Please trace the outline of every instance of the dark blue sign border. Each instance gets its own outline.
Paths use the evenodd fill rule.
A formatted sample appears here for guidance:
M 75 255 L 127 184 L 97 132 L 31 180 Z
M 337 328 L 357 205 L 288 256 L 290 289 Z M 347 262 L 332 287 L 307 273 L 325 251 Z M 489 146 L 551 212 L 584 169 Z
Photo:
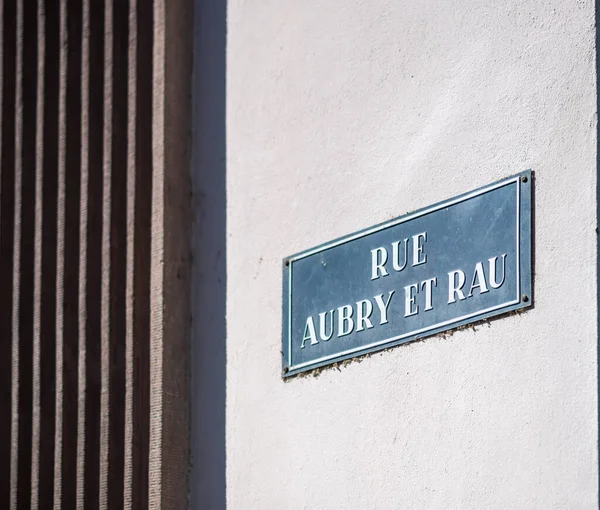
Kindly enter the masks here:
M 334 240 L 284 259 L 283 264 L 283 310 L 282 321 L 283 327 L 282 372 L 284 378 L 351 358 L 378 351 L 436 334 L 445 331 L 531 306 L 533 302 L 532 289 L 532 172 L 528 170 L 508 178 L 386 222 Z M 517 230 L 519 253 L 518 271 L 517 280 L 518 294 L 513 300 L 490 309 L 480 311 L 439 324 L 435 324 L 422 330 L 405 333 L 400 336 L 381 340 L 374 345 L 360 346 L 353 349 L 297 365 L 293 365 L 291 342 L 291 321 L 293 301 L 291 294 L 291 284 L 294 262 L 323 251 L 352 241 L 467 200 L 512 183 L 517 183 Z

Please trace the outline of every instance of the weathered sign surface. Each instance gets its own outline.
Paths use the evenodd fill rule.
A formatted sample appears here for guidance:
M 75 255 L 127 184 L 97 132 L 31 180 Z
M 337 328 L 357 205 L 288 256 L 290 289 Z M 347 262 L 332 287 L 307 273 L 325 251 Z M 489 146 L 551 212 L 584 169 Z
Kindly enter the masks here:
M 526 171 L 515 176 L 286 258 L 283 267 L 283 375 L 288 376 L 345 359 L 386 348 L 531 305 L 532 301 L 531 260 L 531 171 Z

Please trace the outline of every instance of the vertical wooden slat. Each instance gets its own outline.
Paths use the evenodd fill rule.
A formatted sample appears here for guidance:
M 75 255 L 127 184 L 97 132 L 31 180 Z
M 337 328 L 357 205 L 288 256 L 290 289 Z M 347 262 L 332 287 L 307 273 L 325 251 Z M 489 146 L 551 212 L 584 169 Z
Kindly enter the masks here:
M 42 247 L 42 197 L 43 175 L 41 168 L 43 161 L 43 129 L 44 79 L 38 79 L 38 88 L 37 107 L 38 111 L 37 118 L 38 122 L 36 136 L 36 162 L 37 170 L 36 174 L 35 247 L 34 278 L 34 329 L 33 352 L 33 383 L 32 442 L 31 477 L 32 481 L 31 496 L 31 508 L 37 510 L 39 498 L 39 471 L 40 423 L 40 359 L 41 285 L 42 277 L 41 273 Z M 42 1 L 38 5 L 38 77 L 44 76 L 44 5 Z
M 15 207 L 13 305 L 13 380 L 12 465 L 12 485 L 11 504 L 15 508 L 29 508 L 31 493 L 32 415 L 33 311 L 33 257 L 35 209 L 35 151 L 36 113 L 37 77 L 37 2 L 20 0 L 17 5 L 17 79 L 15 148 L 16 152 L 15 171 Z
M 66 30 L 66 0 L 59 0 L 59 21 L 58 19 L 60 44 L 59 61 L 59 86 L 58 139 L 59 143 L 58 158 L 58 190 L 57 213 L 56 276 L 56 378 L 56 408 L 55 447 L 56 455 L 54 468 L 55 478 L 53 499 L 56 507 L 60 508 L 62 485 L 61 460 L 63 452 L 63 432 L 62 428 L 63 410 L 63 377 L 64 363 L 63 350 L 64 338 L 63 325 L 64 327 L 62 304 L 64 300 L 64 282 L 65 278 L 64 267 L 65 223 L 65 175 L 66 101 L 66 53 L 68 44 Z
M 152 80 L 152 32 L 153 12 L 145 2 L 130 1 L 129 70 L 129 115 L 128 188 L 127 317 L 127 364 L 126 435 L 126 452 L 125 495 L 127 508 L 144 509 L 148 507 L 149 389 L 149 316 L 151 228 L 152 158 L 152 89 L 148 85 Z
M 11 431 L 11 487 L 10 504 L 11 510 L 18 509 L 19 457 L 19 442 L 20 438 L 19 419 L 19 371 L 20 364 L 19 339 L 19 313 L 20 271 L 21 215 L 22 159 L 21 143 L 23 107 L 22 101 L 23 65 L 23 0 L 16 0 L 16 57 L 15 126 L 15 146 L 14 205 L 14 219 L 13 266 L 12 319 L 12 391 L 11 414 L 12 418 Z
M 42 260 L 42 247 L 43 177 L 43 161 L 44 139 L 43 135 L 44 121 L 44 80 L 45 32 L 44 21 L 45 17 L 44 2 L 40 1 L 38 5 L 38 55 L 37 112 L 36 149 L 36 176 L 35 239 L 34 286 L 34 314 L 33 365 L 33 384 L 32 443 L 31 477 L 32 481 L 31 498 L 31 510 L 38 510 L 39 492 L 40 406 L 40 370 L 41 314 Z
M 124 494 L 124 507 L 129 510 L 134 508 L 134 502 L 133 474 L 136 453 L 133 446 L 135 433 L 133 413 L 134 403 L 134 396 L 137 386 L 134 375 L 137 362 L 134 357 L 134 343 L 136 338 L 134 330 L 135 312 L 134 278 L 136 270 L 134 266 L 135 256 L 136 228 L 135 220 L 136 194 L 136 146 L 135 127 L 136 105 L 135 97 L 136 91 L 137 8 L 137 0 L 130 0 L 129 16 L 128 75 L 128 149 L 127 172 L 127 265 L 126 288 L 126 362 L 125 439 Z
M 156 510 L 162 509 L 162 454 L 163 422 L 162 418 L 163 402 L 163 346 L 162 342 L 163 324 L 163 282 L 164 236 L 163 225 L 164 207 L 163 199 L 164 117 L 163 113 L 164 103 L 164 24 L 155 22 L 153 39 L 155 43 L 153 57 L 153 156 L 152 222 L 151 271 L 151 325 L 150 368 L 152 375 L 150 386 L 150 432 L 149 477 L 151 481 L 149 488 L 149 509 Z M 165 6 L 163 0 L 155 0 L 154 5 L 154 18 L 160 20 L 165 18 Z
M 78 404 L 78 323 L 80 199 L 81 127 L 81 97 L 80 93 L 81 55 L 81 2 L 77 0 L 61 0 L 61 107 L 64 112 L 60 115 L 59 187 L 60 191 L 59 226 L 61 242 L 58 246 L 58 274 L 62 276 L 57 281 L 57 383 L 56 407 L 57 411 L 56 442 L 57 453 L 55 467 L 56 476 L 55 491 L 55 508 L 73 509 L 76 505 L 77 436 L 73 433 L 77 428 Z
M 0 508 L 13 508 L 11 501 L 11 489 L 13 485 L 11 477 L 11 463 L 13 456 L 11 452 L 11 442 L 13 418 L 13 384 L 11 380 L 14 368 L 12 357 L 13 347 L 12 338 L 13 250 L 14 237 L 15 141 L 15 125 L 16 41 L 16 0 L 4 0 L 2 4 L 2 16 L 0 20 L 2 27 L 2 99 L 0 148 L 0 280 L 2 284 L 0 288 L 0 408 L 4 410 L 0 415 Z
M 110 283 L 111 271 L 111 226 L 110 222 L 111 206 L 112 148 L 111 142 L 112 100 L 113 13 L 113 8 L 111 0 L 106 0 L 105 6 L 104 65 L 104 120 L 103 163 L 104 167 L 103 180 L 103 214 L 102 237 L 102 284 L 101 307 L 101 409 L 100 436 L 100 510 L 109 510 L 108 482 L 110 466 L 110 402 L 109 397 L 110 393 L 111 350 L 110 295 L 111 287 Z
M 189 304 L 189 214 L 189 158 L 190 94 L 192 21 L 193 17 L 190 3 L 184 0 L 156 0 L 154 4 L 153 99 L 153 162 L 151 278 L 151 342 L 150 359 L 151 375 L 150 412 L 150 465 L 149 508 L 186 508 L 188 495 L 189 416 L 189 358 L 180 354 L 189 350 L 188 328 L 190 323 Z
M 104 381 L 102 377 L 102 330 L 103 234 L 104 113 L 105 23 L 104 0 L 85 0 L 83 7 L 84 23 L 82 69 L 82 176 L 81 187 L 82 247 L 80 263 L 82 272 L 79 306 L 80 356 L 80 368 L 83 372 L 79 383 L 80 409 L 84 414 L 79 423 L 78 444 L 78 485 L 77 504 L 79 509 L 95 510 L 100 507 L 100 480 L 106 476 L 106 472 L 101 470 L 101 430 L 102 402 L 101 391 Z
M 60 46 L 58 24 L 59 9 L 56 2 L 47 1 L 38 3 L 38 90 L 36 192 L 36 232 L 34 281 L 35 285 L 34 316 L 34 405 L 32 479 L 31 504 L 32 508 L 44 507 L 53 498 L 54 472 L 55 390 L 56 386 L 55 353 L 56 343 L 55 328 L 56 241 L 58 140 L 59 90 L 59 51 Z
M 81 92 L 81 132 L 80 219 L 80 242 L 79 259 L 80 273 L 78 295 L 78 400 L 77 433 L 76 510 L 83 510 L 85 503 L 85 470 L 87 454 L 86 449 L 86 432 L 88 428 L 86 421 L 87 361 L 86 331 L 87 323 L 87 291 L 88 273 L 87 269 L 88 225 L 88 202 L 89 168 L 88 160 L 89 144 L 89 78 L 90 66 L 89 62 L 90 30 L 90 0 L 83 0 L 82 5 Z
M 119 508 L 123 506 L 124 489 L 125 373 L 125 305 L 126 267 L 126 223 L 122 220 L 126 218 L 127 146 L 127 55 L 128 33 L 128 2 L 121 0 L 106 3 L 105 34 L 105 96 L 103 238 L 102 347 L 102 421 L 101 448 L 103 454 L 101 460 L 101 508 Z

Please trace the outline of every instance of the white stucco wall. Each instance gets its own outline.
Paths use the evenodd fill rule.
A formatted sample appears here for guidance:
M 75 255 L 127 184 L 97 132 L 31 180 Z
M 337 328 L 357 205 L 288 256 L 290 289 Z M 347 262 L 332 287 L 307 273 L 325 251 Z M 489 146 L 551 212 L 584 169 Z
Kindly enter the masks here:
M 598 505 L 597 304 L 596 251 L 596 111 L 594 5 L 593 1 L 467 0 L 230 0 L 227 7 L 226 132 L 226 496 L 229 509 L 596 509 Z M 284 382 L 281 378 L 281 258 L 288 255 L 529 168 L 535 171 L 535 307 L 525 313 L 493 321 L 491 325 L 401 346 L 340 369 Z M 195 324 L 195 364 L 211 364 L 210 351 Z M 193 436 L 208 404 L 195 400 Z M 194 467 L 191 486 L 200 484 L 209 466 Z M 201 258 L 195 272 L 210 273 L 212 263 Z M 194 249 L 203 249 L 201 228 Z M 197 445 L 193 452 L 199 465 L 202 453 Z M 195 166 L 196 188 L 202 186 Z

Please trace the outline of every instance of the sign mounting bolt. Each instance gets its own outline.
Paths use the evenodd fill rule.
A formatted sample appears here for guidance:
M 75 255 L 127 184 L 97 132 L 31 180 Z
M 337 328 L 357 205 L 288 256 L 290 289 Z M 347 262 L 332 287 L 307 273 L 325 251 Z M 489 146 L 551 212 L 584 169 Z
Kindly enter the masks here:
M 527 176 L 522 176 L 521 180 L 522 180 L 523 183 L 526 183 L 528 180 Z
M 289 266 L 290 265 L 290 261 L 288 260 L 286 260 L 285 263 L 286 266 Z
M 528 302 L 529 300 L 529 298 L 527 294 L 523 294 L 521 299 L 522 299 L 523 302 Z

